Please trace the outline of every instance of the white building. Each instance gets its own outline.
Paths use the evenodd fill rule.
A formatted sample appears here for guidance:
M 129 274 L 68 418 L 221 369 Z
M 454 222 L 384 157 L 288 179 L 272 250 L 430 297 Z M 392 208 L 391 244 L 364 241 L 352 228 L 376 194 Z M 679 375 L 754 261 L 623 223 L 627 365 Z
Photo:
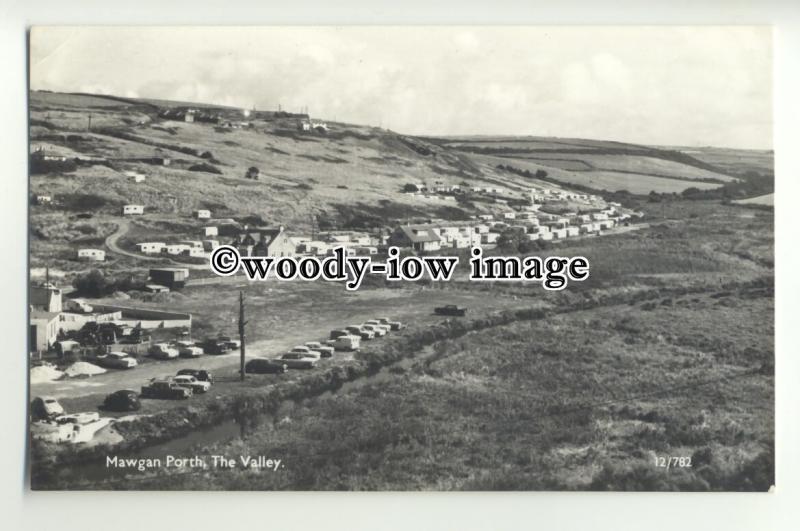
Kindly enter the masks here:
M 195 210 L 193 214 L 198 219 L 210 219 L 211 215 L 210 210 L 201 209 L 199 210 Z
M 105 261 L 105 251 L 97 249 L 87 249 L 79 249 L 77 252 L 77 256 L 78 260 L 89 261 Z
M 203 228 L 203 236 L 218 236 L 218 227 L 214 226 L 207 226 Z
M 188 252 L 191 247 L 187 245 L 179 244 L 168 244 L 162 249 L 162 253 L 173 255 L 180 255 Z
M 147 254 L 161 253 L 162 249 L 167 245 L 163 242 L 145 242 L 136 244 L 137 250 L 142 253 Z
M 123 215 L 142 215 L 144 212 L 144 205 L 139 205 L 130 204 L 123 206 Z

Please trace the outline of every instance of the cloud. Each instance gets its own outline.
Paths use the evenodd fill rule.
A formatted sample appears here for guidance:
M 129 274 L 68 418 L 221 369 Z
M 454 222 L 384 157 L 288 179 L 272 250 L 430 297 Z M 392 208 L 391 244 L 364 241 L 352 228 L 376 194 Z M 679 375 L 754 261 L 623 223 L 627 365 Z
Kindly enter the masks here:
M 37 89 L 98 92 L 187 101 L 199 101 L 265 109 L 310 107 L 312 113 L 330 119 L 386 126 L 411 134 L 534 134 L 611 139 L 652 144 L 700 144 L 739 147 L 771 147 L 771 35 L 768 29 L 741 27 L 546 27 L 346 27 L 143 28 L 129 27 L 36 28 L 31 34 L 31 87 Z

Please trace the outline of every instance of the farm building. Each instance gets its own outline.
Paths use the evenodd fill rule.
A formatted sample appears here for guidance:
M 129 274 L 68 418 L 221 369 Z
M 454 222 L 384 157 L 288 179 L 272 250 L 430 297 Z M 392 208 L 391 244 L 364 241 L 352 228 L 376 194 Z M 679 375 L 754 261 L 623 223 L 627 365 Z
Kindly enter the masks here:
M 571 226 L 566 228 L 568 238 L 569 237 L 571 237 L 578 236 L 580 232 L 578 227 L 573 227 Z
M 59 330 L 59 313 L 33 309 L 30 313 L 30 334 L 29 338 L 30 344 L 29 350 L 32 352 L 43 352 L 48 350 L 56 341 Z
M 441 239 L 431 227 L 427 225 L 410 225 L 400 227 L 393 232 L 389 239 L 389 245 L 401 247 L 410 247 L 418 252 L 424 252 L 437 251 L 441 249 Z
M 189 275 L 189 270 L 185 268 L 153 268 L 149 270 L 149 277 L 152 282 L 172 289 L 184 287 L 185 282 Z
M 202 241 L 194 240 L 184 240 L 177 242 L 179 245 L 183 245 L 192 248 L 197 248 L 202 249 L 203 245 Z
M 105 251 L 97 249 L 79 249 L 77 252 L 77 256 L 78 260 L 87 261 L 105 261 Z
M 214 226 L 208 226 L 203 228 L 203 236 L 217 236 L 219 233 L 218 227 Z
M 123 206 L 123 215 L 142 215 L 144 212 L 144 205 L 139 205 L 130 204 Z
M 200 219 L 210 219 L 211 215 L 210 211 L 205 209 L 198 209 L 200 210 L 195 210 L 193 214 L 195 218 Z
M 161 253 L 163 248 L 167 245 L 163 242 L 144 242 L 136 244 L 136 247 L 139 252 L 146 254 L 152 254 Z
M 514 212 L 504 212 L 502 215 L 504 219 L 508 219 L 511 220 L 516 219 L 516 213 Z
M 34 204 L 39 205 L 44 205 L 51 204 L 52 202 L 52 197 L 49 195 L 35 195 L 34 198 Z

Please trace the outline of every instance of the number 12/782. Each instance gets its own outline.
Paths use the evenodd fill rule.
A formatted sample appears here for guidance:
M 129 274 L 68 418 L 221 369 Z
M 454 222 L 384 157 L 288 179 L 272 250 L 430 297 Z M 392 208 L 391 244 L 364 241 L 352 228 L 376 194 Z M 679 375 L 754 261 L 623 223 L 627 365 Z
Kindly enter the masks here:
M 657 456 L 655 459 L 655 467 L 670 469 L 671 468 L 688 468 L 692 467 L 691 457 Z

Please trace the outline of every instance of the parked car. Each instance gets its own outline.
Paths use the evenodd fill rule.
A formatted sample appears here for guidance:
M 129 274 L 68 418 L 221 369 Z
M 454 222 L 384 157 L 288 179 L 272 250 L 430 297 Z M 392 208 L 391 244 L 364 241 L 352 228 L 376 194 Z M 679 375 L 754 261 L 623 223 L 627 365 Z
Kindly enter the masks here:
M 360 346 L 361 337 L 356 335 L 348 335 L 344 336 L 341 336 L 334 340 L 332 346 L 338 351 L 354 351 L 359 350 Z
M 230 349 L 224 342 L 222 342 L 212 339 L 208 339 L 200 345 L 203 350 L 206 354 L 212 354 L 216 355 L 228 353 Z
M 384 337 L 387 333 L 386 329 L 380 326 L 375 325 L 371 324 L 364 324 L 360 327 L 364 330 L 368 332 L 372 332 L 374 335 L 374 337 Z
M 202 348 L 192 345 L 194 346 L 190 346 L 184 347 L 179 350 L 179 355 L 182 357 L 186 357 L 190 358 L 202 356 L 204 352 Z
M 392 321 L 386 318 L 378 318 L 377 321 L 382 324 L 388 325 L 392 331 L 397 331 L 403 329 L 407 325 L 405 325 L 399 321 Z
M 95 357 L 97 364 L 103 367 L 109 368 L 128 369 L 136 367 L 138 364 L 137 360 L 127 354 L 128 353 L 113 351 L 107 354 Z
M 138 411 L 141 407 L 139 396 L 134 390 L 118 390 L 106 396 L 103 403 L 103 409 L 111 411 L 117 411 L 121 412 L 130 411 Z
M 237 350 L 240 348 L 241 344 L 240 340 L 233 339 L 228 336 L 221 335 L 217 337 L 217 341 L 223 343 L 227 346 L 229 350 Z
M 200 381 L 195 377 L 191 375 L 179 375 L 172 378 L 172 381 L 179 386 L 188 388 L 195 394 L 199 394 L 207 392 L 211 387 L 211 383 L 207 381 Z
M 298 354 L 310 358 L 319 360 L 322 357 L 320 352 L 315 351 L 304 345 L 300 345 L 292 348 L 288 353 L 291 354 Z
M 342 336 L 348 335 L 351 333 L 346 330 L 342 329 L 337 329 L 339 330 L 333 330 L 330 332 L 329 339 L 334 340 Z
M 149 350 L 149 355 L 155 358 L 160 359 L 170 359 L 177 358 L 179 354 L 178 350 L 169 346 L 167 343 L 156 343 L 151 346 Z
M 374 339 L 375 335 L 373 331 L 364 330 L 361 326 L 352 325 L 347 327 L 346 330 L 350 334 L 359 336 L 362 340 L 369 340 Z
M 280 360 L 274 360 L 275 363 L 280 363 L 284 364 L 291 369 L 311 369 L 317 366 L 317 360 L 312 358 L 302 357 L 298 353 L 297 355 L 291 354 L 285 354 Z
M 438 315 L 459 316 L 465 316 L 467 309 L 465 308 L 454 305 L 444 305 L 446 306 L 438 307 L 434 308 L 434 313 Z
M 390 325 L 382 323 L 375 319 L 369 320 L 364 323 L 364 325 L 369 325 L 376 328 L 384 331 L 384 335 L 388 334 L 391 329 Z
M 275 361 L 264 358 L 253 358 L 248 361 L 245 366 L 245 373 L 264 374 L 281 374 L 286 372 L 288 368 L 287 364 L 282 360 L 275 360 Z
M 296 352 L 290 351 L 283 355 L 282 359 L 286 360 L 291 359 L 297 360 L 304 359 L 310 359 L 308 360 L 318 361 L 321 357 L 317 352 L 312 353 Z
M 319 353 L 321 357 L 325 358 L 332 357 L 334 353 L 334 348 L 331 346 L 323 345 L 319 342 L 308 342 L 304 345 L 312 351 L 315 351 Z
M 64 414 L 65 412 L 60 403 L 53 397 L 46 396 L 44 397 L 36 397 L 31 403 L 31 415 L 34 419 L 39 420 L 51 419 Z
M 206 370 L 202 369 L 194 369 L 188 368 L 179 370 L 176 374 L 177 376 L 186 375 L 194 376 L 197 380 L 201 381 L 205 381 L 213 383 L 213 377 L 212 373 Z
M 165 380 L 154 380 L 141 387 L 141 398 L 172 399 L 187 399 L 191 397 L 193 393 L 191 389 L 179 385 L 174 382 Z

